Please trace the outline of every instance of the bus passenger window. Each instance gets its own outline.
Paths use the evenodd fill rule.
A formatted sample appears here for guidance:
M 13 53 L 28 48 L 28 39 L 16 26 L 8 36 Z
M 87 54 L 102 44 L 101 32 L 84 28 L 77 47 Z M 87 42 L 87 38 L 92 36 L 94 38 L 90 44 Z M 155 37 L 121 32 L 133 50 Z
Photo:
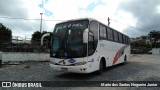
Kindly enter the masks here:
M 109 28 L 107 28 L 108 34 L 108 38 L 109 40 L 113 40 L 113 33 L 111 29 Z
M 122 43 L 124 43 L 124 35 L 122 35 Z
M 123 34 L 119 33 L 119 43 L 122 43 L 122 35 Z
M 107 36 L 106 35 L 106 29 L 103 25 L 103 30 L 104 38 L 105 40 Z
M 89 32 L 89 36 L 88 39 L 89 37 L 88 44 L 88 54 L 91 55 L 93 54 L 95 50 L 94 47 L 94 37 L 92 32 Z
M 106 39 L 106 28 L 102 25 L 100 25 L 100 36 L 99 34 L 100 38 L 101 39 Z
M 114 41 L 118 42 L 116 41 L 118 41 L 118 32 L 114 31 L 113 30 L 114 34 Z

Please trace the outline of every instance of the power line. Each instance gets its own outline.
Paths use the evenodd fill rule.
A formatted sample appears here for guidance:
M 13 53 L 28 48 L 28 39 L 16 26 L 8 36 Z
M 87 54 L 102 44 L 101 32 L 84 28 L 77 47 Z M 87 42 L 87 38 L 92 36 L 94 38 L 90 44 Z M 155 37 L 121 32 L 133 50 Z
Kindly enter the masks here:
M 127 24 L 125 24 L 117 20 L 111 19 L 111 18 L 109 19 L 113 21 L 121 24 L 135 29 L 146 32 L 149 32 L 143 29 L 138 28 Z M 23 18 L 19 18 L 5 17 L 0 17 L 1 18 L 9 19 L 13 19 L 26 20 L 42 20 L 40 19 L 31 19 Z M 67 21 L 65 20 L 57 20 L 59 19 L 54 20 L 42 19 L 44 21 Z M 101 19 L 107 19 L 108 21 L 108 18 L 98 18 Z M 159 26 L 158 24 L 157 26 Z
M 18 18 L 6 17 L 0 17 L 1 18 L 9 19 L 13 19 L 26 20 L 40 20 L 42 19 L 33 19 L 22 18 Z M 66 21 L 64 20 L 51 20 L 43 19 L 42 20 L 47 21 Z
M 119 20 L 115 20 L 111 18 L 108 18 L 111 20 L 114 22 L 120 23 L 121 24 L 132 28 L 138 30 L 146 32 L 148 32 L 143 29 L 139 29 L 141 28 L 134 27 L 130 25 L 126 24 L 123 23 L 118 21 Z M 107 18 L 97 18 L 100 19 L 104 19 L 108 20 L 109 19 Z M 111 22 L 110 23 L 111 25 Z
M 112 19 L 111 18 L 112 21 L 117 22 L 126 26 L 128 26 L 135 29 L 143 31 L 147 32 L 143 29 L 141 29 L 136 27 L 130 26 L 132 25 L 125 24 L 116 20 Z
M 5 17 L 0 17 L 0 18 L 11 19 L 15 19 L 28 20 L 41 20 L 39 19 L 31 19 L 21 18 L 17 18 Z
M 141 29 L 141 28 L 133 27 L 134 26 L 128 25 L 128 24 L 124 24 L 124 23 L 118 21 L 117 20 L 111 19 L 112 21 L 117 22 L 126 26 L 129 26 L 130 27 L 138 30 L 143 31 L 148 33 L 149 31 L 145 31 L 150 29 Z M 159 25 L 156 25 L 156 27 L 155 26 L 154 27 L 151 27 L 154 30 L 156 28 L 160 27 Z M 150 30 L 151 30 L 151 29 Z

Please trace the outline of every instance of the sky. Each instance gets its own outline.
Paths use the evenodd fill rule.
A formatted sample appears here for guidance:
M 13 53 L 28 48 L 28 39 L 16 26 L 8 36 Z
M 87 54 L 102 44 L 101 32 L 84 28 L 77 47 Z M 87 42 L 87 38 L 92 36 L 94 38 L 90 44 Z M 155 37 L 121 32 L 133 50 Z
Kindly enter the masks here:
M 31 38 L 31 35 L 36 31 L 40 31 L 40 20 L 41 16 L 40 13 L 43 13 L 42 18 L 42 31 L 45 31 L 52 32 L 56 23 L 61 22 L 67 20 L 81 18 L 93 18 L 107 25 L 108 21 L 107 20 L 108 16 L 110 19 L 110 27 L 111 27 L 129 36 L 130 37 L 138 37 L 142 35 L 147 35 L 150 31 L 155 30 L 160 31 L 160 0 L 106 0 L 0 0 L 0 23 L 1 23 L 12 30 L 12 36 L 18 36 L 24 38 L 24 37 Z

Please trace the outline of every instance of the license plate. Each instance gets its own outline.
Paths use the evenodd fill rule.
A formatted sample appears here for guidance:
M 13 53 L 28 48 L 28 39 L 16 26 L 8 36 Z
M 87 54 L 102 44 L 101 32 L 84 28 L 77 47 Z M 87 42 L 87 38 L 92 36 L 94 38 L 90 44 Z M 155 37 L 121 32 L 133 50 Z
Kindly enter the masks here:
M 61 68 L 61 71 L 65 72 L 68 71 L 68 68 Z

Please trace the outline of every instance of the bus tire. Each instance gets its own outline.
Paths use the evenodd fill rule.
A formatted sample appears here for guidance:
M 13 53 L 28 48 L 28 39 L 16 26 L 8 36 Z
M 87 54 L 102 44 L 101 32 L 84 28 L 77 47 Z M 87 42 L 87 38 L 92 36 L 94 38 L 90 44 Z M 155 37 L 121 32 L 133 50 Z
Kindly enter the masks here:
M 127 56 L 125 54 L 124 60 L 124 64 L 128 63 L 127 62 Z
M 103 73 L 104 67 L 103 60 L 101 58 L 99 65 L 99 70 L 97 72 L 98 75 L 101 75 Z

